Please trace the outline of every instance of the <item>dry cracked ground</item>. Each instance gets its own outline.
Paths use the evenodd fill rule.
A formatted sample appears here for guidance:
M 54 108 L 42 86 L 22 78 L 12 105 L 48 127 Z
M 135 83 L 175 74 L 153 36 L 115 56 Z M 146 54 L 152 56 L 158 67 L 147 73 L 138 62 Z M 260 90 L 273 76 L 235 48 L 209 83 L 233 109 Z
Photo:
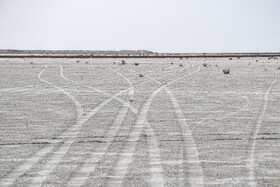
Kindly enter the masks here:
M 170 59 L 5 59 L 1 58 L 0 66 L 0 186 L 225 186 L 280 186 L 280 106 L 280 61 L 276 58 L 232 58 Z M 230 74 L 224 74 L 222 69 L 230 69 Z M 122 60 L 126 62 L 122 65 Z

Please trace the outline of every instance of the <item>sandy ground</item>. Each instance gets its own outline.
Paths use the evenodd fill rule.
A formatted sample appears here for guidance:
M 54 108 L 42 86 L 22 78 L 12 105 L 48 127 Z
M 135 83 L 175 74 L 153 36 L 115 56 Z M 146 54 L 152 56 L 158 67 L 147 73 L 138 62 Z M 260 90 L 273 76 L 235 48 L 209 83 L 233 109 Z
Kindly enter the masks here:
M 163 186 L 280 186 L 280 106 L 280 60 L 264 58 L 234 58 L 230 60 L 226 58 L 210 58 L 206 59 L 0 59 L 0 186 Z M 222 69 L 230 68 L 230 74 L 224 74 Z M 126 64 L 121 66 L 121 60 L 125 60 Z

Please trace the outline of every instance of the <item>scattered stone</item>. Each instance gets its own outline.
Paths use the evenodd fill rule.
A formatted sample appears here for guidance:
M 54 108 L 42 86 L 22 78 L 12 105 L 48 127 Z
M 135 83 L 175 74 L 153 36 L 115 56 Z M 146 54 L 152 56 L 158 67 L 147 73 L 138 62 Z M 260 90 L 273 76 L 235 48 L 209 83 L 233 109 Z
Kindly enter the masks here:
M 81 61 L 76 61 L 78 63 Z
M 217 67 L 218 67 L 218 65 L 214 65 Z
M 278 67 L 278 70 L 280 70 L 280 67 Z
M 33 64 L 33 62 L 30 62 L 30 64 Z
M 202 66 L 207 67 L 207 64 L 205 63 L 202 64 L 204 65 Z
M 123 59 L 121 63 L 123 65 L 125 65 L 126 63 Z
M 181 67 L 184 65 L 180 64 L 180 68 Z
M 230 69 L 223 69 L 223 73 L 225 74 L 229 74 L 230 73 Z
M 144 77 L 144 75 L 143 74 L 139 74 L 140 77 Z
M 229 60 L 232 60 L 232 57 L 230 57 Z
M 90 63 L 86 61 L 85 63 L 87 64 Z
M 258 60 L 255 61 L 258 62 Z
M 139 64 L 140 63 L 135 63 L 135 66 L 138 66 Z
M 171 62 L 172 65 L 175 63 Z
M 115 64 L 115 62 L 112 63 Z

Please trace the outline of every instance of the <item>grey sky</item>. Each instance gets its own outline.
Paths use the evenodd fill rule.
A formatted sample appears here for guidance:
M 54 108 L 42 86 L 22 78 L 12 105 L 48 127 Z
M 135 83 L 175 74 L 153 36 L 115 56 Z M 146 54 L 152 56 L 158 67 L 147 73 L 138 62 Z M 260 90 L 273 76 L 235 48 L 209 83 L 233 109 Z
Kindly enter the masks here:
M 162 52 L 280 52 L 280 0 L 0 0 L 0 49 L 81 49 L 104 50 L 139 49 L 144 49 Z

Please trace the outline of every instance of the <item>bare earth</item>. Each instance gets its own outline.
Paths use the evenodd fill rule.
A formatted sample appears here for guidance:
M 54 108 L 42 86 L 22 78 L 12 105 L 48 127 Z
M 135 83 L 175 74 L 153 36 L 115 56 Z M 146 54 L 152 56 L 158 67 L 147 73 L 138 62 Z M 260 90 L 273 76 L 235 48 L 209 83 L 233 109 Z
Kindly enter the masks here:
M 264 58 L 234 58 L 230 60 L 226 58 L 174 59 L 7 59 L 1 58 L 0 66 L 0 186 L 155 186 L 280 186 L 280 97 L 280 60 Z M 224 74 L 222 69 L 230 69 L 230 74 Z M 126 65 L 121 65 L 122 60 L 126 61 Z

